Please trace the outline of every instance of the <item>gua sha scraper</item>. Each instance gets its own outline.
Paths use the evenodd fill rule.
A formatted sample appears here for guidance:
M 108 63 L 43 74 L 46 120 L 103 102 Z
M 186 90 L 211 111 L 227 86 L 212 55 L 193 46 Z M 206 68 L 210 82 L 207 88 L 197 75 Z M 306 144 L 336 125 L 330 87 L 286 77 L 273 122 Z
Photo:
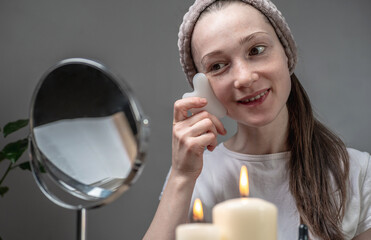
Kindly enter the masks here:
M 197 73 L 193 78 L 194 91 L 189 93 L 185 93 L 182 98 L 195 97 L 199 97 L 206 98 L 208 103 L 205 107 L 201 108 L 195 108 L 190 110 L 191 113 L 197 113 L 204 110 L 214 115 L 219 118 L 221 118 L 225 116 L 227 112 L 223 105 L 222 105 L 216 97 L 213 91 L 205 74 L 201 73 Z

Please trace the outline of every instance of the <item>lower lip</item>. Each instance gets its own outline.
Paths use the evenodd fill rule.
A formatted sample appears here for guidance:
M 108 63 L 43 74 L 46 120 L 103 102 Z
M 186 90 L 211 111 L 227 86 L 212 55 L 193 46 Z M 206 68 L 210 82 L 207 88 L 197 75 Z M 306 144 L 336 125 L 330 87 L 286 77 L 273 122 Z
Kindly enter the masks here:
M 270 89 L 268 89 L 267 93 L 263 96 L 258 99 L 257 99 L 253 101 L 244 103 L 242 102 L 238 102 L 238 104 L 246 106 L 256 106 L 262 104 L 265 100 L 269 94 L 270 93 Z

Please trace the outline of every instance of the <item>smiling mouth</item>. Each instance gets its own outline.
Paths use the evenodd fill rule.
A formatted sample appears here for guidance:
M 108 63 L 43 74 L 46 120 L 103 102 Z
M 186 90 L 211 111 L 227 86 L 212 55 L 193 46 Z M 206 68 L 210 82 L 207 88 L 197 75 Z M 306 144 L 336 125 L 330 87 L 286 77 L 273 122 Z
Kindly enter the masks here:
M 247 99 L 238 101 L 238 103 L 248 103 L 256 101 L 259 99 L 263 97 L 268 93 L 270 89 L 267 89 L 267 90 L 259 94 L 254 97 Z

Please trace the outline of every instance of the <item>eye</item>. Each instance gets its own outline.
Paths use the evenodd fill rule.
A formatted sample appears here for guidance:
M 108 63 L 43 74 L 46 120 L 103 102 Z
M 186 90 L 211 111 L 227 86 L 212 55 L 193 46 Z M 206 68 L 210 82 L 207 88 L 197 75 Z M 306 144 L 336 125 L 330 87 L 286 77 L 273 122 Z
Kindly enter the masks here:
M 258 46 L 254 47 L 250 50 L 249 55 L 251 56 L 261 54 L 263 51 L 264 53 L 265 47 L 263 46 Z
M 221 69 L 225 66 L 227 65 L 223 63 L 216 63 L 218 64 L 214 64 L 212 65 L 210 70 L 213 71 L 217 71 Z

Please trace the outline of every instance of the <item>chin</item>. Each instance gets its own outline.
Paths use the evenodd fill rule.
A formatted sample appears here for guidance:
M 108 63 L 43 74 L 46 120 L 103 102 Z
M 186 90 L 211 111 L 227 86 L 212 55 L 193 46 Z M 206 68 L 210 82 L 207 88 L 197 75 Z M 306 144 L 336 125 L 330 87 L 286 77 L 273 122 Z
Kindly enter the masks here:
M 274 117 L 264 115 L 264 116 L 257 117 L 251 118 L 253 117 L 248 117 L 244 119 L 241 119 L 237 120 L 238 123 L 246 126 L 249 127 L 257 128 L 264 127 L 271 124 L 275 119 Z
M 249 127 L 257 128 L 262 127 L 269 125 L 272 121 L 266 120 L 260 120 L 248 121 L 244 120 L 246 121 L 237 121 L 238 123 L 246 126 Z

